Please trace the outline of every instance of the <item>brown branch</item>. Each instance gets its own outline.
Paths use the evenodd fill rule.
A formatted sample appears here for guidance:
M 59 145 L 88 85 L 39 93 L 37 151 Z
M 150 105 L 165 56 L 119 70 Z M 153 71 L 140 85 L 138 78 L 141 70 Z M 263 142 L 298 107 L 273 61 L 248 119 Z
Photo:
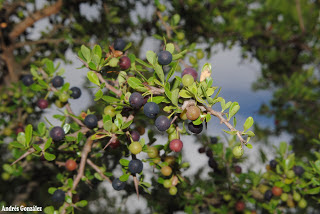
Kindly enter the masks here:
M 69 103 L 68 102 L 65 106 L 68 112 L 70 117 L 77 123 L 81 126 L 84 127 L 86 126 L 82 123 L 82 121 L 72 115 L 75 115 L 72 110 Z
M 298 16 L 300 29 L 301 29 L 303 33 L 305 32 L 305 28 L 303 19 L 302 15 L 301 8 L 300 0 L 296 0 L 296 7 Z
M 35 47 L 37 48 L 32 49 L 29 53 L 20 63 L 22 67 L 23 67 L 29 64 L 29 63 L 31 59 L 37 52 L 41 50 L 41 48 L 39 47 Z
M 224 123 L 229 129 L 230 131 L 234 131 L 238 132 L 236 134 L 239 139 L 241 142 L 241 144 L 243 144 L 247 145 L 247 141 L 242 138 L 241 133 L 241 132 L 237 130 L 230 124 L 228 120 L 223 117 L 223 113 L 221 112 L 216 111 L 211 108 L 210 108 L 206 106 L 203 107 L 211 114 L 216 117 L 220 120 L 220 123 Z
M 168 39 L 172 39 L 171 30 L 172 30 L 171 26 L 166 23 L 163 19 L 162 15 L 158 10 L 156 13 L 162 24 L 165 28 Z
M 12 41 L 15 39 L 24 32 L 27 28 L 31 26 L 37 21 L 48 16 L 55 14 L 59 12 L 63 4 L 63 0 L 58 0 L 55 4 L 51 5 L 40 10 L 34 12 L 34 13 L 27 17 L 15 26 L 11 32 L 10 32 L 9 36 Z
M 96 165 L 89 159 L 87 159 L 87 163 L 97 172 L 98 172 L 101 177 L 111 183 L 111 181 L 108 177 L 104 175 L 100 168 Z
M 26 157 L 31 154 L 35 152 L 36 150 L 34 148 L 30 148 L 27 152 L 22 155 L 15 161 L 10 165 L 13 165 Z M 43 151 L 45 144 L 45 142 L 40 145 L 39 146 Z

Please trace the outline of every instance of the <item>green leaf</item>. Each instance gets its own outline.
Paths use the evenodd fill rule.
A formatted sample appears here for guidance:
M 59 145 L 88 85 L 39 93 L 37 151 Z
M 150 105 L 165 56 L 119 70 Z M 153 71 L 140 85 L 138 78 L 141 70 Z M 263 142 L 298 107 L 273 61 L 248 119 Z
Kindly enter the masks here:
M 158 104 L 162 102 L 163 101 L 165 97 L 161 96 L 155 96 L 157 97 L 153 97 L 151 98 L 150 96 L 147 102 L 153 102 Z
M 100 89 L 96 92 L 94 101 L 97 101 L 101 99 L 103 95 L 103 93 L 101 89 Z
M 119 177 L 119 180 L 123 182 L 126 182 L 128 179 L 130 175 L 131 174 L 123 174 L 123 175 Z
M 29 124 L 25 129 L 25 136 L 26 142 L 25 142 L 27 147 L 28 147 L 32 138 L 32 136 L 33 128 L 31 124 Z
M 168 43 L 166 46 L 166 51 L 168 51 L 172 54 L 173 54 L 175 47 L 174 49 L 174 44 L 172 43 Z
M 26 147 L 26 140 L 25 133 L 21 132 L 20 132 L 17 137 L 17 141 L 22 145 L 25 147 Z
M 169 100 L 171 100 L 172 92 L 170 90 L 170 85 L 168 82 L 165 86 L 165 93 Z
M 178 64 L 178 61 L 176 61 L 173 65 L 168 74 L 166 78 L 166 82 L 168 82 L 172 75 L 174 74 Z
M 87 206 L 88 203 L 87 200 L 82 200 L 80 201 L 75 203 L 76 206 L 79 207 L 83 207 Z
M 132 124 L 133 120 L 131 120 L 127 122 L 122 125 L 121 129 L 126 129 L 127 128 Z
M 318 161 L 315 161 L 315 167 L 318 173 L 320 172 L 320 160 L 316 160 Z
M 256 135 L 251 131 L 249 131 L 245 133 L 249 136 L 247 137 L 252 137 Z
M 24 144 L 22 144 L 16 141 L 12 142 L 11 141 L 10 145 L 17 148 L 24 148 L 25 147 Z
M 58 189 L 54 187 L 50 187 L 48 190 L 49 195 L 50 194 L 52 194 Z
M 52 138 L 49 138 L 46 142 L 44 147 L 44 151 L 45 150 L 50 147 L 50 146 L 52 142 Z
M 93 49 L 93 53 L 96 54 L 100 59 L 102 56 L 102 50 L 100 46 L 99 45 L 95 45 Z
M 45 152 L 44 155 L 45 159 L 49 161 L 51 161 L 55 159 L 57 157 L 55 155 L 47 152 Z
M 44 208 L 44 213 L 47 214 L 54 214 L 54 207 L 53 206 L 49 206 Z
M 90 62 L 91 60 L 91 56 L 90 49 L 83 45 L 81 47 L 81 52 L 86 61 L 86 62 Z
M 107 97 L 106 95 L 101 98 L 108 103 L 118 102 L 121 100 L 119 99 L 114 97 L 108 96 Z
M 179 89 L 177 89 L 179 88 L 175 89 L 172 91 L 171 98 L 172 103 L 177 106 L 178 105 L 178 101 Z
M 279 150 L 281 155 L 284 156 L 287 150 L 287 143 L 285 142 L 280 142 Z
M 244 129 L 244 133 L 245 132 L 253 125 L 254 121 L 252 117 L 248 117 L 245 122 L 243 126 Z
M 195 120 L 193 122 L 194 125 L 200 125 L 202 122 L 201 117 L 200 117 Z
M 320 191 L 320 187 L 315 187 L 317 188 L 313 188 L 305 191 L 306 194 L 309 194 L 314 195 L 319 193 Z
M 180 89 L 179 95 L 183 98 L 191 98 L 192 96 L 192 94 L 188 91 L 184 89 L 182 89 L 181 91 Z
M 150 65 L 142 60 L 138 58 L 136 58 L 135 61 L 136 61 L 142 65 L 149 68 L 153 68 L 154 67 Z
M 66 123 L 63 127 L 64 132 L 66 135 L 69 131 L 71 127 L 69 123 Z
M 127 81 L 129 85 L 129 86 L 133 88 L 134 89 L 136 89 L 138 87 L 144 87 L 142 83 L 139 79 L 134 77 L 130 77 L 130 79 L 129 77 Z
M 47 70 L 49 74 L 51 74 L 55 72 L 54 65 L 52 61 L 48 59 L 45 61 L 46 68 L 46 72 Z
M 155 53 L 152 51 L 147 51 L 146 56 L 146 57 L 148 61 L 151 65 L 154 65 L 156 61 L 156 53 Z
M 122 166 L 128 166 L 130 161 L 126 159 L 120 159 L 120 161 L 119 161 Z
M 164 82 L 164 73 L 162 68 L 163 67 L 158 64 L 156 64 L 155 67 L 155 71 L 159 79 L 163 84 Z
M 177 54 L 173 54 L 172 59 L 173 61 L 176 60 L 183 58 L 185 53 L 187 53 L 188 50 L 185 50 Z
M 88 64 L 90 69 L 94 70 L 98 70 L 97 69 L 96 65 L 92 62 L 89 62 Z
M 38 152 L 41 152 L 43 150 L 36 144 L 34 144 L 32 145 L 34 149 Z
M 235 103 L 232 103 L 229 111 L 229 115 L 228 120 L 229 120 L 239 111 L 240 107 L 238 103 L 237 102 L 233 102 Z
M 253 147 L 251 144 L 247 143 L 246 147 L 247 145 L 247 148 L 252 149 Z
M 106 131 L 111 131 L 112 127 L 112 120 L 107 120 L 109 121 L 104 122 L 103 127 Z
M 98 78 L 98 77 L 94 71 L 89 71 L 87 74 L 87 76 L 90 82 L 91 82 L 99 86 L 100 86 L 100 82 Z

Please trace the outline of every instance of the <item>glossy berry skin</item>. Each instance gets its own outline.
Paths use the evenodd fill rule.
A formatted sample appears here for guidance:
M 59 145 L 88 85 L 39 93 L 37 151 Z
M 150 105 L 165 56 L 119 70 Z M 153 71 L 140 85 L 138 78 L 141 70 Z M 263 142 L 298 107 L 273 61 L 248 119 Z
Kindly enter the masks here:
M 76 87 L 73 87 L 70 89 L 72 92 L 70 96 L 74 99 L 78 99 L 81 95 L 82 93 L 80 88 Z
M 110 105 L 108 107 L 107 105 L 104 109 L 104 114 L 107 115 L 108 115 L 112 118 L 116 115 L 116 111 L 114 107 Z
M 200 153 L 202 153 L 206 152 L 206 151 L 205 147 L 202 147 L 198 149 L 199 154 Z
M 50 131 L 50 136 L 54 142 L 58 142 L 64 139 L 65 135 L 65 133 L 63 129 L 61 127 L 57 126 L 53 128 Z
M 176 152 L 180 152 L 182 150 L 183 146 L 183 142 L 179 139 L 175 139 L 171 141 L 169 146 L 172 151 Z
M 170 195 L 176 195 L 177 193 L 177 188 L 175 186 L 171 186 L 173 187 L 170 187 L 169 192 Z
M 234 172 L 238 174 L 240 174 L 242 172 L 242 168 L 240 166 L 236 165 L 234 168 Z
M 37 102 L 37 106 L 41 109 L 42 109 L 42 110 L 47 108 L 49 104 L 47 100 L 43 99 L 39 99 Z
M 120 141 L 117 139 L 115 139 L 111 141 L 109 145 L 112 149 L 115 149 L 119 147 L 120 145 Z
M 203 129 L 203 125 L 202 123 L 198 125 L 194 125 L 193 122 L 190 122 L 188 125 L 188 130 L 193 133 L 196 134 L 197 134 L 201 133 Z
M 59 189 L 58 189 L 53 193 L 52 198 L 52 200 L 55 202 L 63 202 L 65 199 L 65 192 L 63 190 Z
M 198 119 L 201 113 L 201 112 L 199 108 L 200 107 L 195 106 L 191 106 L 188 108 L 187 109 L 186 115 L 189 120 L 194 120 Z
M 131 67 L 131 63 L 130 58 L 126 56 L 122 56 L 119 61 L 119 65 L 120 69 L 125 70 L 129 69 Z
M 155 147 L 149 147 L 148 150 L 148 155 L 150 158 L 154 158 L 158 157 L 159 153 L 158 149 Z
M 131 133 L 130 132 L 133 141 L 139 141 L 140 139 L 140 133 L 137 131 L 136 130 L 132 130 Z
M 144 99 L 140 93 L 136 92 L 132 93 L 129 99 L 129 102 L 131 106 L 135 109 L 140 109 L 142 107 L 144 100 Z
M 245 208 L 245 203 L 241 201 L 239 201 L 235 204 L 235 208 L 237 212 L 242 212 Z
M 77 168 L 77 164 L 74 160 L 70 159 L 66 161 L 65 166 L 68 171 L 72 171 L 76 169 Z
M 143 165 L 142 161 L 137 159 L 134 159 L 130 161 L 128 167 L 129 171 L 133 174 L 137 173 L 141 173 L 143 169 Z
M 64 80 L 61 76 L 57 76 L 53 78 L 51 82 L 52 82 L 52 85 L 56 88 L 60 87 L 64 84 Z
M 206 151 L 206 156 L 210 158 L 213 157 L 213 153 L 211 149 L 209 147 Z
M 125 48 L 126 44 L 126 41 L 122 39 L 116 39 L 114 42 L 114 49 L 117 50 L 121 51 Z
M 173 185 L 172 184 L 171 180 L 167 179 L 165 180 L 164 180 L 163 185 L 165 188 L 169 188 Z
M 192 75 L 188 74 L 187 74 L 183 76 L 182 79 L 182 84 L 187 87 L 187 86 L 191 86 L 194 82 L 194 79 Z
M 170 176 L 172 172 L 172 168 L 169 166 L 163 166 L 161 169 L 161 173 L 165 176 Z
M 280 198 L 281 200 L 285 202 L 286 201 L 287 201 L 289 197 L 287 193 L 283 193 Z
M 162 115 L 158 117 L 157 118 L 155 122 L 155 125 L 159 131 L 166 131 L 170 126 L 171 125 L 169 120 L 166 116 Z
M 25 75 L 22 79 L 22 81 L 25 86 L 29 86 L 33 84 L 34 83 L 33 76 L 31 75 Z
M 98 120 L 96 116 L 92 114 L 88 115 L 87 115 L 84 120 L 84 124 L 90 129 L 92 129 L 96 127 L 97 127 L 98 123 Z
M 208 161 L 208 163 L 209 167 L 213 169 L 217 169 L 218 168 L 218 164 L 217 163 L 214 159 L 213 157 L 210 157 Z
M 144 112 L 144 113 L 147 117 L 152 118 L 152 119 L 156 117 L 160 110 L 159 105 L 153 102 L 147 102 L 144 106 L 143 108 Z
M 181 75 L 182 79 L 184 75 L 189 74 L 194 78 L 194 81 L 196 81 L 198 76 L 198 74 L 196 70 L 192 68 L 185 68 L 182 73 Z
M 271 160 L 269 163 L 269 164 L 272 169 L 275 169 L 277 165 L 278 164 L 276 160 Z
M 305 171 L 303 167 L 299 166 L 294 166 L 293 169 L 294 172 L 297 176 L 301 176 L 304 172 Z
M 243 154 L 243 150 L 241 146 L 235 146 L 232 151 L 234 156 L 236 157 L 234 158 L 241 158 Z
M 282 191 L 283 193 L 282 188 L 274 186 L 272 189 L 272 193 L 273 195 L 278 197 L 279 195 L 280 197 L 282 193 Z
M 167 65 L 171 63 L 172 61 L 172 54 L 168 51 L 162 51 L 158 53 L 158 63 L 161 65 Z
M 264 195 L 264 199 L 268 201 L 270 201 L 273 195 L 273 194 L 271 190 L 267 190 Z
M 113 180 L 112 183 L 112 187 L 116 190 L 118 191 L 123 190 L 126 184 L 126 183 L 119 180 L 119 178 L 117 178 Z
M 140 143 L 138 142 L 133 142 L 128 146 L 130 147 L 128 147 L 131 153 L 136 155 L 137 154 L 141 152 L 142 151 L 142 147 Z
M 303 209 L 307 207 L 307 201 L 305 199 L 301 199 L 298 203 L 299 208 Z

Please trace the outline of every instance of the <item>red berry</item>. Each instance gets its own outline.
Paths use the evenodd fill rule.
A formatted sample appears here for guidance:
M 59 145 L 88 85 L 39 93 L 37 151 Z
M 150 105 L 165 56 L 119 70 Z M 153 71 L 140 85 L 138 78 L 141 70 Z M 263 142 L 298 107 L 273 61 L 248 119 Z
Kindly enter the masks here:
M 183 144 L 181 140 L 179 139 L 175 139 L 171 141 L 169 146 L 172 151 L 176 152 L 180 152 L 182 150 L 183 146 Z
M 16 129 L 16 134 L 17 136 L 20 132 L 24 132 L 24 128 L 20 126 Z
M 114 139 L 114 141 L 113 139 L 109 145 L 112 149 L 115 149 L 119 147 L 120 145 L 120 141 L 118 139 Z
M 235 207 L 236 211 L 240 212 L 244 210 L 245 208 L 245 203 L 241 201 L 238 201 L 235 205 Z
M 76 169 L 77 168 L 77 164 L 74 160 L 70 159 L 66 161 L 65 166 L 68 171 L 72 171 Z
M 37 106 L 41 109 L 46 109 L 47 108 L 49 104 L 47 100 L 43 99 L 39 99 L 37 103 Z
M 282 188 L 274 186 L 272 189 L 272 192 L 274 196 L 281 196 L 282 192 Z
M 119 66 L 122 70 L 126 70 L 131 67 L 131 63 L 130 58 L 126 56 L 122 56 L 119 61 Z

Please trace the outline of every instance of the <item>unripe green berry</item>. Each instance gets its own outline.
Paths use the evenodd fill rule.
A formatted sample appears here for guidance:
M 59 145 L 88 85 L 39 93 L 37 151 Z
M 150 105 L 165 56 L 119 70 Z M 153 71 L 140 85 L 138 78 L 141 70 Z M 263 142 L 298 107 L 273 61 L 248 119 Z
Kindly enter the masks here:
M 117 67 L 119 62 L 119 59 L 117 58 L 112 58 L 111 60 L 110 58 L 109 65 L 111 67 Z
M 287 178 L 291 179 L 294 178 L 295 174 L 293 170 L 289 170 L 286 174 Z
M 69 98 L 69 95 L 68 95 L 64 93 L 63 93 L 59 95 L 59 100 L 62 102 L 67 102 Z
M 179 40 L 183 40 L 185 38 L 185 34 L 183 32 L 179 32 L 177 33 L 177 37 Z
M 236 146 L 232 149 L 234 150 L 232 151 L 234 156 L 237 158 L 241 158 L 244 152 L 242 147 L 240 146 Z
M 171 180 L 167 179 L 165 180 L 164 180 L 163 185 L 165 188 L 169 188 L 173 185 L 172 184 Z
M 133 142 L 129 145 L 129 149 L 131 153 L 136 155 L 137 154 L 141 152 L 142 151 L 142 147 L 140 143 L 136 141 L 134 142 Z
M 198 50 L 196 54 L 197 58 L 200 59 L 204 58 L 204 52 L 202 50 Z
M 185 86 L 190 86 L 194 83 L 194 79 L 192 75 L 188 74 L 187 74 L 183 76 L 182 79 L 182 84 Z
M 118 126 L 117 128 L 116 124 L 112 123 L 112 125 L 111 132 L 115 132 L 118 131 Z
M 189 62 L 192 64 L 196 64 L 197 62 L 196 58 L 192 56 L 189 57 Z
M 173 187 L 170 187 L 169 192 L 170 195 L 176 195 L 177 193 L 177 188 L 175 186 L 171 186 Z
M 284 201 L 284 202 L 288 200 L 288 194 L 286 193 L 282 193 L 280 197 L 281 200 Z
M 114 107 L 109 105 L 110 106 L 106 106 L 104 109 L 104 114 L 107 115 L 109 115 L 112 119 L 116 114 L 116 112 Z

